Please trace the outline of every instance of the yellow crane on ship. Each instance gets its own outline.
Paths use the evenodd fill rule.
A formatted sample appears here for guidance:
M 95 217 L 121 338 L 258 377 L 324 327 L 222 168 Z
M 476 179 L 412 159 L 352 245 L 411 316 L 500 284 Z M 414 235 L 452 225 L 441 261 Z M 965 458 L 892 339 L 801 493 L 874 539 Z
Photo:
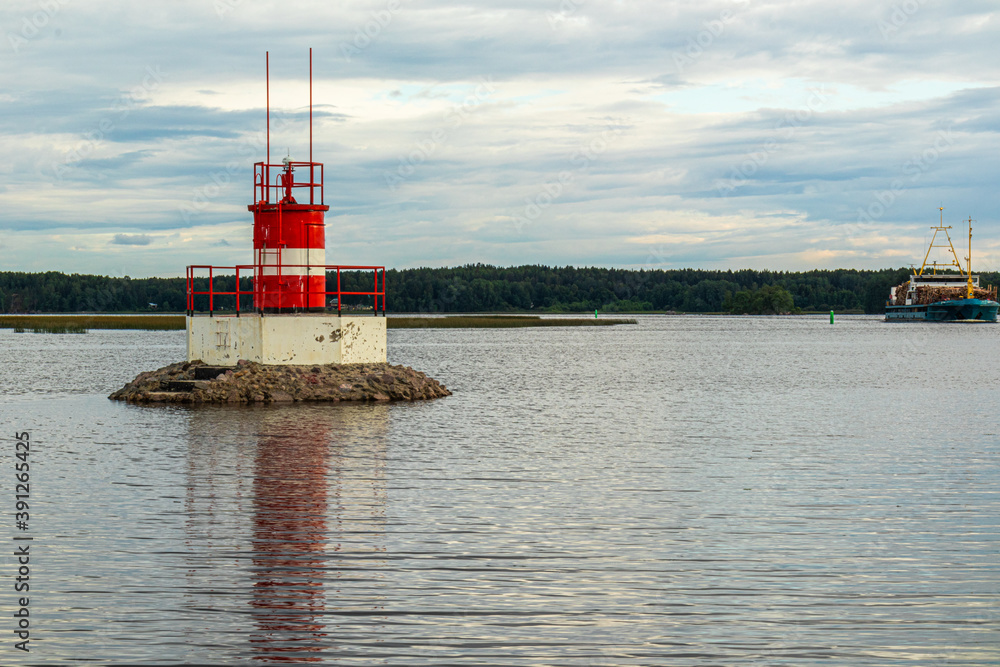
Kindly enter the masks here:
M 971 271 L 971 258 L 972 222 L 971 215 L 968 221 L 968 255 L 965 259 L 967 263 L 964 270 L 955 250 L 947 230 L 953 227 L 943 225 L 943 207 L 939 207 L 941 217 L 939 225 L 930 229 L 935 231 L 920 269 L 915 275 L 922 276 L 925 269 L 930 266 L 932 270 L 932 275 L 936 275 L 937 267 L 947 268 L 953 266 L 957 267 L 960 275 L 966 278 L 967 298 L 972 299 L 974 295 L 974 286 Z M 952 257 L 952 262 L 945 264 L 940 264 L 936 261 L 928 265 L 928 260 L 931 250 L 936 247 L 949 249 Z M 934 245 L 938 232 L 943 232 L 947 241 L 947 245 L 942 244 Z

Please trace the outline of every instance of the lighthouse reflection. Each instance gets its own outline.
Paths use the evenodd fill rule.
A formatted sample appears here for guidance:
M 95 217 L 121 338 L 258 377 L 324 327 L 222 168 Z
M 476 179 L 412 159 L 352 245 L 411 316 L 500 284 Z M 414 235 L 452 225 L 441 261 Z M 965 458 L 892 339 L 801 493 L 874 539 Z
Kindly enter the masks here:
M 303 429 L 275 410 L 270 417 L 263 420 L 255 460 L 253 519 L 253 595 L 251 603 L 255 610 L 256 631 L 249 640 L 259 654 L 299 662 L 319 661 L 319 656 L 308 657 L 309 652 L 321 652 L 326 635 L 321 617 L 326 605 L 322 573 L 325 563 L 328 497 L 327 480 L 330 425 L 322 422 L 308 425 Z
M 260 662 L 305 663 L 323 661 L 337 646 L 337 626 L 344 612 L 358 613 L 357 597 L 367 613 L 377 612 L 380 597 L 378 589 L 385 548 L 385 437 L 389 406 L 308 406 L 197 411 L 214 422 L 240 420 L 238 430 L 251 440 L 241 447 L 245 473 L 253 475 L 251 480 L 237 473 L 252 499 L 241 509 L 250 516 L 241 533 L 249 552 L 249 622 L 246 631 L 252 659 Z M 191 480 L 220 478 L 201 469 Z M 361 591 L 355 591 L 352 580 L 360 574 Z M 202 490 L 195 497 L 212 497 Z

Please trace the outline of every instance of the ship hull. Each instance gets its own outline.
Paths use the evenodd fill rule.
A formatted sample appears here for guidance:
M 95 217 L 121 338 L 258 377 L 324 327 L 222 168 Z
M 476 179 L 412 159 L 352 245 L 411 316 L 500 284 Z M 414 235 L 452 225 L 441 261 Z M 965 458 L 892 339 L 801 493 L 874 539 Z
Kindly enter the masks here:
M 906 306 L 886 306 L 885 321 L 929 321 L 944 322 L 967 321 L 996 322 L 1000 303 L 991 300 L 975 299 L 954 299 L 930 304 Z

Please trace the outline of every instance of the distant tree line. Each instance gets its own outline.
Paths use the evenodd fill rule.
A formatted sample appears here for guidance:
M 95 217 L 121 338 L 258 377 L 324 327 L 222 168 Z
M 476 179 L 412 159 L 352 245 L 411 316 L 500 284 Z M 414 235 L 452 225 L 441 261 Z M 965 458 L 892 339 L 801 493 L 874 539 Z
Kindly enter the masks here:
M 828 311 L 881 313 L 890 288 L 908 279 L 909 269 L 855 270 L 817 270 L 802 272 L 780 272 L 749 270 L 717 271 L 691 269 L 669 270 L 638 270 L 536 266 L 500 267 L 478 264 L 451 268 L 424 268 L 386 271 L 387 309 L 392 312 L 584 312 L 598 309 L 608 312 L 674 311 L 681 312 L 753 312 Z M 184 312 L 186 305 L 186 287 L 184 278 L 129 278 L 47 272 L 41 273 L 0 272 L 0 312 Z M 371 290 L 372 273 L 341 273 L 343 291 Z M 215 289 L 233 290 L 234 276 L 216 278 Z M 344 306 L 371 304 L 370 296 L 344 299 Z M 997 284 L 1000 273 L 981 274 L 983 284 Z M 251 290 L 250 279 L 241 279 L 241 289 Z M 199 279 L 197 289 L 207 289 L 207 278 Z
M 728 312 L 736 314 L 765 314 L 770 315 L 792 313 L 802 310 L 794 305 L 794 296 L 780 285 L 770 284 L 757 289 L 745 289 L 727 296 L 723 303 L 723 309 Z

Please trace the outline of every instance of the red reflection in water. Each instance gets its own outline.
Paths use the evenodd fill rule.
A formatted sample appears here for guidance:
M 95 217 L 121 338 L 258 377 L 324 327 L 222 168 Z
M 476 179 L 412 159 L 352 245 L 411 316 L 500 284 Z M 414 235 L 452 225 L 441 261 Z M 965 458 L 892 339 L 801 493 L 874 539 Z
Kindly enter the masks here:
M 323 584 L 324 552 L 327 536 L 327 451 L 330 431 L 319 424 L 309 424 L 310 428 L 275 434 L 262 434 L 257 450 L 254 486 L 255 495 L 253 521 L 253 606 L 256 628 L 250 638 L 255 660 L 294 663 L 319 662 L 323 659 L 315 654 L 327 648 L 325 626 L 320 619 L 326 604 Z

